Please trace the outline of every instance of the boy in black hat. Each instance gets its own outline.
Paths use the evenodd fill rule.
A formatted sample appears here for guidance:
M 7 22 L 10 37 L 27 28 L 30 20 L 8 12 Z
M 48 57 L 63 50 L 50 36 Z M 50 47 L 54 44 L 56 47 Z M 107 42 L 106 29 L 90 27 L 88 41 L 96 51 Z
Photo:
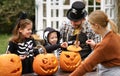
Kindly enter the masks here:
M 86 21 L 85 18 L 87 14 L 86 10 L 85 9 L 85 5 L 84 3 L 80 1 L 77 1 L 73 3 L 71 7 L 68 11 L 67 13 L 67 17 L 70 21 L 70 23 L 63 23 L 65 24 L 61 27 L 60 31 L 62 38 L 63 43 L 64 41 L 68 41 L 69 44 L 73 44 L 75 42 L 77 34 L 79 34 L 79 37 L 80 47 L 82 47 L 82 51 L 81 49 L 80 54 L 83 60 L 88 56 L 91 52 L 92 51 L 90 46 L 86 44 L 86 40 L 89 38 L 93 39 L 97 42 L 99 42 L 99 36 L 95 35 L 95 34 L 90 28 L 90 27 Z

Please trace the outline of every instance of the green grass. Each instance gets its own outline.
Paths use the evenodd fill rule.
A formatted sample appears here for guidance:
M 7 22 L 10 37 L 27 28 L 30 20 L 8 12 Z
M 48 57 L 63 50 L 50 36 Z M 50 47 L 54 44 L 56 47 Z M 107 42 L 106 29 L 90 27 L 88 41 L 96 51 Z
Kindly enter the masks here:
M 0 54 L 4 54 L 6 51 L 8 44 L 8 40 L 10 36 L 11 35 L 3 34 L 5 35 L 0 35 Z

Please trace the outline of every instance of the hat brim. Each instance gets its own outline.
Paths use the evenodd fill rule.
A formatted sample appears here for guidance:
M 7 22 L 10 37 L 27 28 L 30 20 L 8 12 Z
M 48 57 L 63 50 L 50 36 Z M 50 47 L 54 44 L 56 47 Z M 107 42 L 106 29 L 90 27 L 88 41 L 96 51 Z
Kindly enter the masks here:
M 77 19 L 70 16 L 72 15 L 70 14 L 72 11 L 72 9 L 69 9 L 67 13 L 67 17 L 69 20 L 76 21 L 81 20 L 81 19 L 86 17 L 87 13 L 86 9 L 83 14 L 79 15 L 79 17 Z

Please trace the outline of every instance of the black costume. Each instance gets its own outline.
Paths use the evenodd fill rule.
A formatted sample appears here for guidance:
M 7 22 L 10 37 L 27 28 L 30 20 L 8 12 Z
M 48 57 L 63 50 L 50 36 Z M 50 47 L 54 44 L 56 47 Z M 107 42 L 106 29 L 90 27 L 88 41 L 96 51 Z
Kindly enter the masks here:
M 44 46 L 48 53 L 57 53 L 57 55 L 59 55 L 61 51 L 60 42 L 60 33 L 52 28 L 48 27 L 44 30 L 44 32 L 43 37 L 45 41 L 45 42 Z M 56 44 L 52 45 L 49 43 L 48 38 L 49 34 L 53 32 L 56 32 L 57 34 L 58 40 Z
M 82 49 L 83 50 L 79 51 L 80 54 L 82 59 L 84 60 L 84 58 L 85 58 L 92 52 L 91 47 L 87 44 L 86 43 L 87 38 L 88 39 L 85 33 L 81 32 L 80 32 L 79 36 L 80 46 Z M 69 45 L 74 43 L 76 39 L 76 36 L 78 35 L 73 35 L 75 36 L 69 36 L 69 37 L 68 41 Z
M 27 38 L 23 41 L 25 42 L 19 43 L 15 43 L 11 41 L 10 41 L 8 45 L 8 49 L 7 50 L 11 52 L 9 53 L 13 53 L 19 55 L 17 56 L 22 55 L 27 55 L 27 57 L 23 60 L 22 61 L 22 74 L 28 73 L 32 73 L 33 71 L 32 65 L 34 56 L 35 56 L 35 52 L 33 48 L 33 47 L 37 46 L 36 45 L 33 39 Z

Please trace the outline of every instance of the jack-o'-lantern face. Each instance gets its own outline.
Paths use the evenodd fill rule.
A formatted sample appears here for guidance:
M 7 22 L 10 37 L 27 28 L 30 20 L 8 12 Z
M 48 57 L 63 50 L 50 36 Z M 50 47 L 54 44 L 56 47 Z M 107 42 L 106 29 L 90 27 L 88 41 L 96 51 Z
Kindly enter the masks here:
M 58 69 L 58 63 L 57 59 L 54 54 L 40 54 L 36 56 L 33 62 L 33 69 L 37 74 L 42 75 L 51 75 L 55 73 Z
M 0 76 L 21 76 L 22 72 L 22 65 L 20 57 L 14 54 L 2 54 L 4 55 L 0 55 Z
M 62 52 L 60 56 L 60 67 L 63 71 L 67 71 L 70 72 L 74 71 L 76 67 L 80 64 L 81 60 L 80 54 L 77 52 L 63 51 Z

